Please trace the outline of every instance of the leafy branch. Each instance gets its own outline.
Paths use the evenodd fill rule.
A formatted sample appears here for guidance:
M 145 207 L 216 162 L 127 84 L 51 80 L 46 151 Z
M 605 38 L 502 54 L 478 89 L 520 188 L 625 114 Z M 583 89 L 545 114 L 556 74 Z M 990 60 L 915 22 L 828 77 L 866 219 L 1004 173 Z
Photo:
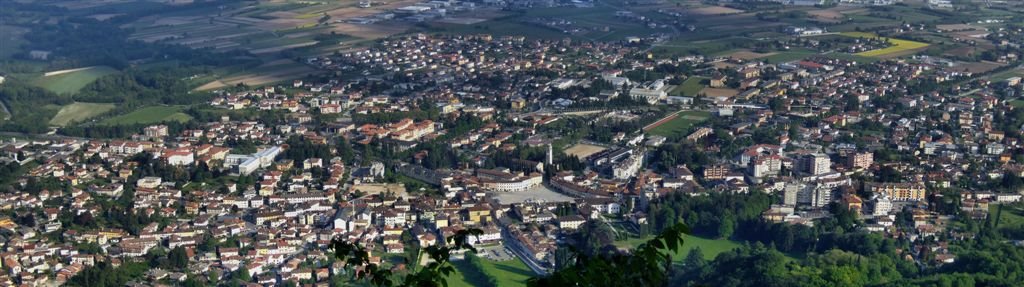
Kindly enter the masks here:
M 478 236 L 484 233 L 479 229 L 469 229 L 458 231 L 448 239 L 445 246 L 435 245 L 420 249 L 415 258 L 421 257 L 424 251 L 433 261 L 417 271 L 415 265 L 405 276 L 401 282 L 396 282 L 392 279 L 394 274 L 391 270 L 383 268 L 370 262 L 369 252 L 357 243 L 352 243 L 339 239 L 332 240 L 331 247 L 335 252 L 335 256 L 345 262 L 347 267 L 355 269 L 361 267 L 361 270 L 354 272 L 353 279 L 358 280 L 366 280 L 374 286 L 382 287 L 389 286 L 424 287 L 448 287 L 446 277 L 456 271 L 449 262 L 451 253 L 460 250 L 467 250 L 475 253 L 476 249 L 469 243 L 469 236 Z
M 672 256 L 683 243 L 683 235 L 690 232 L 689 228 L 683 223 L 678 223 L 665 229 L 661 234 L 642 244 L 630 253 L 599 254 L 591 256 L 576 252 L 575 263 L 544 277 L 531 278 L 528 282 L 528 286 L 663 286 L 668 280 L 668 272 L 671 268 Z
M 683 236 L 691 232 L 683 222 L 665 228 L 661 234 L 640 245 L 631 252 L 622 252 L 589 256 L 574 250 L 569 264 L 546 277 L 536 277 L 528 280 L 528 286 L 664 286 L 668 282 L 672 261 L 672 255 L 683 245 Z M 346 263 L 346 268 L 358 270 L 352 274 L 354 280 L 366 280 L 374 286 L 381 287 L 401 286 L 406 287 L 448 287 L 446 277 L 455 272 L 455 268 L 449 263 L 451 253 L 455 251 L 466 250 L 476 253 L 476 249 L 468 243 L 469 236 L 480 236 L 483 232 L 478 229 L 459 230 L 455 235 L 449 238 L 445 246 L 434 245 L 423 249 L 416 255 L 418 259 L 425 251 L 433 261 L 419 269 L 414 266 L 400 281 L 395 281 L 393 272 L 370 262 L 369 253 L 362 247 L 357 244 L 338 239 L 332 240 L 331 247 L 335 252 L 335 256 Z

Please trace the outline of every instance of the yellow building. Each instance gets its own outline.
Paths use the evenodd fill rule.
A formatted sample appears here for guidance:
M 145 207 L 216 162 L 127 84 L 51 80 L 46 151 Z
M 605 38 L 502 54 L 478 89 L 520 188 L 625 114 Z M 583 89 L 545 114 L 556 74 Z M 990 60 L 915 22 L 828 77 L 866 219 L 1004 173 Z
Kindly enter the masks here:
M 479 224 L 486 223 L 491 214 L 491 210 L 487 207 L 483 205 L 477 205 L 467 209 L 467 220 Z
M 924 184 L 920 183 L 867 183 L 866 189 L 876 194 L 883 194 L 888 195 L 893 201 L 917 201 L 924 200 L 926 196 L 926 189 Z

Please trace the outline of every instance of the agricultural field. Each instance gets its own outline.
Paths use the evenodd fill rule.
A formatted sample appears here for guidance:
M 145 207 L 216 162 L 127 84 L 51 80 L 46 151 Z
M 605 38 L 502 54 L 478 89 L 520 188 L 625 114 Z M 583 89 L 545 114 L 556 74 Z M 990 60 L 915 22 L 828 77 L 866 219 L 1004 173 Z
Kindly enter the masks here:
M 370 16 L 399 7 L 418 3 L 412 0 L 389 1 L 377 3 L 371 8 L 357 8 L 357 1 L 327 1 L 315 2 L 286 0 L 222 5 L 218 11 L 209 9 L 177 11 L 143 17 L 125 26 L 135 31 L 129 39 L 155 43 L 175 44 L 197 49 L 207 48 L 222 52 L 243 49 L 268 64 L 283 59 L 292 59 L 331 54 L 339 50 L 351 49 L 362 43 L 383 37 L 407 32 L 413 25 L 407 22 L 393 21 L 364 25 L 347 23 L 353 18 Z M 304 77 L 315 72 L 313 68 L 292 62 L 289 66 L 267 66 L 245 70 L 241 66 L 218 67 L 215 72 L 193 80 L 199 90 L 210 90 L 241 83 L 252 85 L 270 84 Z
M 652 52 L 657 55 L 663 55 L 667 56 L 671 55 L 694 54 L 716 54 L 722 51 L 729 51 L 734 49 L 738 46 L 743 44 L 749 42 L 749 39 L 745 39 L 741 37 L 725 37 L 707 40 L 690 41 L 685 35 L 683 38 L 671 40 L 665 43 L 655 44 Z
M 192 119 L 190 116 L 182 112 L 182 107 L 170 106 L 150 106 L 122 115 L 104 120 L 101 124 L 106 125 L 121 125 L 157 123 L 169 121 L 173 121 L 186 122 Z
M 647 36 L 653 33 L 672 32 L 670 28 L 661 26 L 657 27 L 650 27 L 639 21 L 616 16 L 617 11 L 630 11 L 635 15 L 655 19 L 666 17 L 647 9 L 637 9 L 612 6 L 619 4 L 612 1 L 605 1 L 590 7 L 563 7 L 535 8 L 515 13 L 485 13 L 464 19 L 459 24 L 454 21 L 436 21 L 431 24 L 431 31 L 446 34 L 471 34 L 488 33 L 496 36 L 519 35 L 540 39 L 558 39 L 569 38 L 581 40 L 600 41 L 622 40 L 629 36 Z M 552 26 L 541 23 L 555 20 L 565 21 L 559 25 Z
M 535 276 L 532 270 L 523 263 L 519 258 L 505 261 L 495 261 L 487 259 L 481 259 L 483 265 L 487 273 L 496 277 L 498 281 L 498 286 L 504 287 L 508 286 L 513 287 L 517 287 L 526 286 L 526 281 Z M 449 286 L 456 287 L 484 286 L 488 283 L 483 274 L 476 274 L 467 261 L 454 261 L 453 264 L 456 268 L 456 272 L 447 278 Z
M 1016 68 L 1018 69 L 1014 69 L 993 74 L 989 78 L 989 80 L 998 82 L 999 81 L 1004 81 L 1010 78 L 1015 77 L 1024 77 L 1024 69 L 1020 68 Z
M 49 124 L 55 126 L 65 126 L 69 124 L 84 121 L 112 110 L 115 106 L 114 104 L 106 103 L 93 103 L 77 102 L 62 107 L 54 117 L 50 120 Z
M 873 57 L 883 57 L 897 55 L 901 55 L 908 52 L 925 48 L 929 46 L 929 44 L 925 43 L 907 40 L 892 38 L 887 38 L 887 40 L 892 46 L 885 48 L 862 52 L 854 54 L 858 56 Z M 878 38 L 879 36 L 871 33 L 857 32 L 844 32 L 840 34 L 844 36 L 859 38 L 857 37 L 868 38 Z
M 801 60 L 813 55 L 817 54 L 816 52 L 807 50 L 799 49 L 795 49 L 790 51 L 779 52 L 761 59 L 768 63 L 774 64 L 783 63 Z
M 87 85 L 101 77 L 118 73 L 120 72 L 113 68 L 106 66 L 95 66 L 89 67 L 49 72 L 34 80 L 33 84 L 58 94 L 72 94 L 77 92 Z
M 698 77 L 694 76 L 696 77 L 691 77 L 685 80 L 682 84 L 678 86 L 669 93 L 672 95 L 678 95 L 690 97 L 696 96 L 705 86 L 702 82 L 708 79 L 704 77 Z
M 205 83 L 195 89 L 196 91 L 212 90 L 239 84 L 251 85 L 262 85 L 286 81 L 321 72 L 307 65 L 299 63 L 286 59 L 280 59 L 265 64 L 250 70 L 240 71 L 233 73 L 216 76 L 216 80 Z
M 677 116 L 666 122 L 650 127 L 646 130 L 649 134 L 665 136 L 671 138 L 675 136 L 683 136 L 683 133 L 687 132 L 692 125 L 704 121 L 710 117 L 710 113 L 703 111 L 680 111 Z

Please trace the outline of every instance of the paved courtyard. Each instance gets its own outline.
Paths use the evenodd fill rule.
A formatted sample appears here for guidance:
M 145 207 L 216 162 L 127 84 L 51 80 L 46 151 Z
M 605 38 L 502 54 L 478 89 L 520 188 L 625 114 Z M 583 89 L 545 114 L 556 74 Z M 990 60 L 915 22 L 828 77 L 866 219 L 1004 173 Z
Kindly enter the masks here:
M 529 201 L 561 202 L 573 201 L 572 197 L 556 192 L 543 185 L 538 186 L 526 191 L 514 192 L 489 192 L 488 194 L 494 198 L 497 198 L 500 203 L 504 204 L 519 203 Z

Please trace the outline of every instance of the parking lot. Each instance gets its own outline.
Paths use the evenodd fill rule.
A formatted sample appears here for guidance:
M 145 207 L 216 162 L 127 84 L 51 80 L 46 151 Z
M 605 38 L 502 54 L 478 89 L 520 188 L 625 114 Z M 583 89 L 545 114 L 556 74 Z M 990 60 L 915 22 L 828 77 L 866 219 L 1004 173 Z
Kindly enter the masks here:
M 503 204 L 519 203 L 527 201 L 560 202 L 568 202 L 573 201 L 573 198 L 563 194 L 554 191 L 543 185 L 539 185 L 526 191 L 506 192 L 490 192 L 489 195 L 496 198 Z
M 501 245 L 495 245 L 491 246 L 478 247 L 478 256 L 491 260 L 498 261 L 505 261 L 515 259 L 515 258 L 505 246 Z

